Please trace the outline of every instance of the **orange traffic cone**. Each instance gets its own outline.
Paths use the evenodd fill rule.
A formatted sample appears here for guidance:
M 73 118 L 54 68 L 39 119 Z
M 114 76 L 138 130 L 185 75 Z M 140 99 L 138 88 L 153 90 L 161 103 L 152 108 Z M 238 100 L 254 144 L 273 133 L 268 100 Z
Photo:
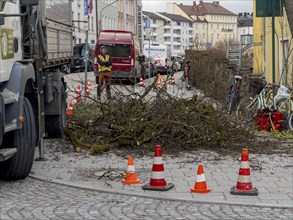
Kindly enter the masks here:
M 252 195 L 250 196 L 258 195 L 258 191 L 257 189 L 252 187 L 252 184 L 250 174 L 249 158 L 248 154 L 248 150 L 247 148 L 243 148 L 242 151 L 241 162 L 240 166 L 238 179 L 237 181 L 237 185 L 232 187 L 230 193 L 234 195 Z
M 171 81 L 171 85 L 175 85 L 175 81 L 174 76 L 172 76 Z
M 126 174 L 123 180 L 122 181 L 123 184 L 139 184 L 141 183 L 140 179 L 137 179 L 136 173 L 135 171 L 134 162 L 132 157 L 129 157 L 128 160 L 128 165 Z
M 196 179 L 196 181 L 193 189 L 190 189 L 190 192 L 199 193 L 208 193 L 212 190 L 209 188 L 207 188 L 207 186 L 206 181 L 204 173 L 203 165 L 199 165 L 198 168 Z
M 86 89 L 86 93 L 89 97 L 91 89 L 91 85 L 90 78 L 87 82 Z
M 160 145 L 156 145 L 155 150 L 155 155 L 152 170 L 151 178 L 149 183 L 142 186 L 143 190 L 147 190 L 166 191 L 174 187 L 174 184 L 172 183 L 167 183 L 164 177 L 164 166 L 162 162 L 162 152 L 161 147 Z
M 71 101 L 69 104 L 66 112 L 67 116 L 73 116 L 74 113 L 73 108 L 73 104 Z
M 140 81 L 139 86 L 144 87 L 144 81 L 142 75 L 140 75 Z

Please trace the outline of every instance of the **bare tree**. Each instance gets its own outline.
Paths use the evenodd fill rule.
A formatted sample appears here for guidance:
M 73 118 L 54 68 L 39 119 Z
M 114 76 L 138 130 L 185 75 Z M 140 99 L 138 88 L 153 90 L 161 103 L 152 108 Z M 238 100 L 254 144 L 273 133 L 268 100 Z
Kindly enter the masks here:
M 288 21 L 290 26 L 291 34 L 293 33 L 293 1 L 291 0 L 285 0 L 284 2 L 285 6 L 286 14 L 287 12 Z

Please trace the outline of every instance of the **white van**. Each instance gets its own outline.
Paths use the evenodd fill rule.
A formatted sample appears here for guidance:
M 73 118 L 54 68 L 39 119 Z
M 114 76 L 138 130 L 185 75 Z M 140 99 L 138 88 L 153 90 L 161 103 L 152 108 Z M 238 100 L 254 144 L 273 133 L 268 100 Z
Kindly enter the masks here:
M 171 62 L 169 54 L 169 50 L 167 46 L 163 44 L 145 44 L 143 48 L 143 53 L 146 57 L 150 57 L 151 61 L 152 60 L 155 67 L 155 74 L 159 73 L 162 74 L 169 74 Z

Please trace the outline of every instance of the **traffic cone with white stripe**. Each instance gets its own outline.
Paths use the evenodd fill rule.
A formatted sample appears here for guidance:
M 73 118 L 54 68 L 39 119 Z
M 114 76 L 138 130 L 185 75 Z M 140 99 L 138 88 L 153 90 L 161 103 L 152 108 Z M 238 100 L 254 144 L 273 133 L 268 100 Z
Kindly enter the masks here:
M 142 75 L 140 75 L 140 81 L 139 86 L 144 87 L 144 81 Z
M 167 183 L 164 177 L 164 167 L 162 159 L 162 152 L 161 147 L 160 145 L 156 145 L 155 150 L 155 155 L 153 163 L 152 172 L 150 182 L 142 186 L 143 190 L 147 190 L 166 191 L 174 187 L 174 184 L 172 183 Z
M 199 193 L 208 193 L 212 190 L 209 188 L 207 188 L 207 186 L 206 181 L 204 173 L 203 165 L 199 165 L 198 168 L 196 179 L 196 181 L 193 189 L 190 189 L 190 192 Z
M 248 150 L 247 148 L 243 148 L 242 151 L 241 162 L 240 167 L 239 174 L 236 186 L 233 186 L 231 189 L 230 193 L 234 195 L 249 195 L 253 196 L 258 195 L 258 191 L 257 189 L 252 187 L 252 184 L 250 174 L 249 158 L 248 154 Z
M 67 116 L 73 116 L 74 115 L 73 106 L 73 102 L 70 102 L 66 111 Z
M 131 157 L 129 157 L 128 160 L 128 165 L 126 174 L 123 180 L 122 181 L 123 184 L 139 184 L 141 183 L 140 179 L 137 178 L 135 170 L 133 158 Z
M 175 81 L 174 76 L 172 76 L 171 81 L 171 85 L 175 85 Z
M 90 78 L 87 82 L 86 89 L 86 93 L 89 97 L 91 90 L 91 85 Z
M 80 85 L 77 86 L 76 95 L 74 97 L 77 101 L 77 102 L 81 100 L 81 90 L 82 92 L 81 87 Z

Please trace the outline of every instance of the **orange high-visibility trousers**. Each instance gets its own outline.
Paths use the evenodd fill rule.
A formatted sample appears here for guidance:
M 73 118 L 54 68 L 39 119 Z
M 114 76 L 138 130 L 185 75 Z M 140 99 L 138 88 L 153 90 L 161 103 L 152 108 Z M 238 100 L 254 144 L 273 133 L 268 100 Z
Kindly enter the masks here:
M 110 99 L 111 97 L 110 86 L 111 76 L 111 72 L 106 71 L 108 72 L 103 72 L 99 73 L 98 80 L 97 94 L 97 98 L 100 99 L 101 94 L 102 90 L 106 87 L 107 98 Z M 105 77 L 105 81 L 106 85 L 103 85 L 103 80 Z

